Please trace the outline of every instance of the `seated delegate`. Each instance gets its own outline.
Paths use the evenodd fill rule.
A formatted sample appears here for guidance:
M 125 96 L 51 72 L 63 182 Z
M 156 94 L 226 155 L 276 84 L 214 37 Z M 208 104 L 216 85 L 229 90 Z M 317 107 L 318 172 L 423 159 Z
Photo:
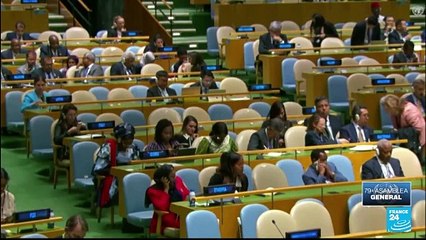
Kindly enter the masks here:
M 228 130 L 227 125 L 223 122 L 216 122 L 213 126 L 209 136 L 203 138 L 199 144 L 196 150 L 196 154 L 219 153 L 231 151 L 237 152 L 238 148 L 235 142 L 228 134 Z
M 46 79 L 42 76 L 37 75 L 39 76 L 35 76 L 33 83 L 35 89 L 31 91 L 26 94 L 25 95 L 22 102 L 21 108 L 21 112 L 23 112 L 28 109 L 35 109 L 40 108 L 39 104 L 47 102 L 46 101 L 46 97 L 49 95 L 44 91 L 46 83 Z
M 343 138 L 337 139 L 335 140 L 329 137 L 326 130 L 325 129 L 325 120 L 323 117 L 316 113 L 310 117 L 307 129 L 307 132 L 305 136 L 305 146 L 326 145 L 331 144 L 344 143 L 348 143 L 349 141 Z
M 311 158 L 312 164 L 308 167 L 306 171 L 303 175 L 302 178 L 305 184 L 305 185 L 316 184 L 348 181 L 346 177 L 341 174 L 333 163 L 327 161 L 327 155 L 324 150 L 320 149 L 316 149 L 311 152 Z
M 179 143 L 174 139 L 173 140 L 174 134 L 174 129 L 173 124 L 170 120 L 166 119 L 162 119 L 156 124 L 155 128 L 155 132 L 154 141 L 145 146 L 144 151 L 166 150 L 172 151 L 173 150 L 178 148 L 179 147 Z
M 267 122 L 266 127 L 263 127 L 259 130 L 251 135 L 248 145 L 247 150 L 253 150 L 260 149 L 258 150 L 267 149 L 281 148 L 279 141 L 280 134 L 284 129 L 284 123 L 278 118 L 273 118 Z
M 229 184 L 235 184 L 237 191 L 247 191 L 248 187 L 248 180 L 247 176 L 243 173 L 244 165 L 244 161 L 242 155 L 235 152 L 223 152 L 220 158 L 220 164 L 213 176 L 210 179 L 208 186 L 216 185 Z
M 181 131 L 177 134 L 174 136 L 175 140 L 179 143 L 179 147 L 183 148 L 187 148 L 191 147 L 194 141 L 198 136 L 198 123 L 197 119 L 193 116 L 191 115 L 187 115 L 189 116 L 186 116 L 183 122 Z

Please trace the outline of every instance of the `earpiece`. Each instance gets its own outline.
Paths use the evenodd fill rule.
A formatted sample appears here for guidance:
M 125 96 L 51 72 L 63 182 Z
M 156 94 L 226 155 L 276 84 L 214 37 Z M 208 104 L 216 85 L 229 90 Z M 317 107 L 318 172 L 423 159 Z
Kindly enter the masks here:
M 354 121 L 358 122 L 360 119 L 360 111 L 361 107 L 359 105 L 355 105 L 352 110 L 352 117 Z

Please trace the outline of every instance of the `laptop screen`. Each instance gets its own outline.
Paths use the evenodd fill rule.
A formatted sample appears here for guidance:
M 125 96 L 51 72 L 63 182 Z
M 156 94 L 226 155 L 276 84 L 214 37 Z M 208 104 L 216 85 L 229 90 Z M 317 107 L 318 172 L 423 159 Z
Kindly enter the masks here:
M 220 70 L 223 68 L 219 65 L 206 65 L 201 68 L 205 71 L 215 71 Z
M 203 188 L 204 191 L 203 192 L 205 196 L 216 195 L 234 193 L 236 189 L 236 188 L 235 184 L 225 184 L 221 185 L 216 185 L 208 186 Z
M 46 97 L 46 102 L 49 103 L 67 103 L 72 101 L 72 95 L 66 95 L 62 96 L 50 96 Z
M 14 213 L 14 221 L 17 222 L 24 222 L 29 221 L 42 219 L 46 219 L 50 218 L 50 211 L 51 211 L 48 207 L 47 209 L 43 209 L 27 211 L 17 212 Z
M 103 129 L 114 128 L 115 126 L 115 121 L 103 121 L 99 122 L 91 122 L 87 123 L 87 126 L 88 130 L 96 130 Z
M 289 239 L 298 238 L 320 238 L 321 236 L 321 229 L 311 229 L 307 230 L 297 231 L 290 232 L 286 232 L 285 234 L 285 238 L 291 238 Z

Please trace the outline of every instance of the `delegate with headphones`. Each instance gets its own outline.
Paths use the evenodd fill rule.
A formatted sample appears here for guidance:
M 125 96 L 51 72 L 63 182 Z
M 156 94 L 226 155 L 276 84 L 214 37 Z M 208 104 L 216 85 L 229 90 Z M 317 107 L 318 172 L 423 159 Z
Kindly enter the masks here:
M 362 165 L 361 178 L 362 180 L 371 179 L 387 178 L 400 177 L 404 177 L 404 174 L 400 164 L 399 160 L 391 157 L 392 153 L 392 143 L 385 139 L 381 139 L 383 140 L 378 141 L 376 151 L 376 156 L 372 158 L 366 162 Z
M 352 122 L 342 127 L 339 132 L 340 134 L 340 138 L 343 138 L 347 140 L 351 143 L 362 142 L 368 142 L 371 140 L 374 130 L 368 126 L 369 114 L 368 109 L 363 106 L 355 105 L 353 108 L 351 114 L 352 118 Z

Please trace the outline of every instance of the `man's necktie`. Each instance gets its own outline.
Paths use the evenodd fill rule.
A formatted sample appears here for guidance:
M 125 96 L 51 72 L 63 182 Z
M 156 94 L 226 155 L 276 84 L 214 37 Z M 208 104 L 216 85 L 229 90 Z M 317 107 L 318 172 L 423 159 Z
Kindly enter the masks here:
M 358 128 L 358 142 L 365 142 L 365 140 L 362 133 L 363 130 L 362 129 L 359 125 L 357 128 Z
M 333 140 L 334 140 L 334 138 L 332 130 L 328 120 L 326 118 L 326 127 L 328 135 L 329 138 Z
M 390 168 L 390 164 L 388 164 L 386 165 L 387 173 L 387 178 L 393 178 L 394 176 L 391 171 Z
M 130 69 L 126 67 L 126 74 L 128 75 L 132 75 L 131 69 Z M 128 77 L 129 82 L 131 80 L 133 79 L 130 77 Z

